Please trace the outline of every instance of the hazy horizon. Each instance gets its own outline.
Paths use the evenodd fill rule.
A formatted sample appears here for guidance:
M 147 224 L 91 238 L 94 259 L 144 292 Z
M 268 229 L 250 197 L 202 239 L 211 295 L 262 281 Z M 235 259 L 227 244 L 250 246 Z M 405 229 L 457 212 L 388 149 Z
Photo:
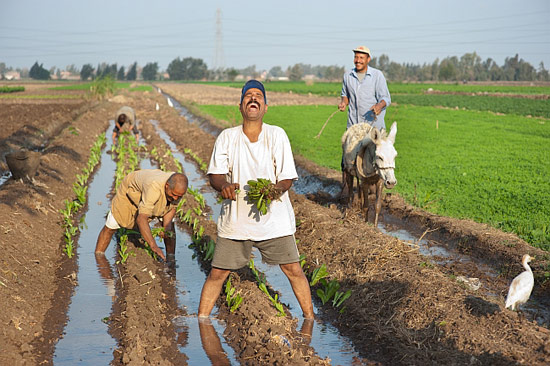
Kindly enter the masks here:
M 550 1 L 530 0 L 522 3 L 521 11 L 517 11 L 518 3 L 507 0 L 464 1 L 460 3 L 429 0 L 419 3 L 400 0 L 383 4 L 367 1 L 352 0 L 335 3 L 327 1 L 296 1 L 282 0 L 273 5 L 262 3 L 255 4 L 241 0 L 230 2 L 205 0 L 198 2 L 161 0 L 155 3 L 143 1 L 113 1 L 75 2 L 67 0 L 54 0 L 46 2 L 35 0 L 10 1 L 3 5 L 0 17 L 0 61 L 13 68 L 30 68 L 36 61 L 47 69 L 54 67 L 61 69 L 72 64 L 79 68 L 86 64 L 109 63 L 127 67 L 136 61 L 141 67 L 150 62 L 157 62 L 161 71 L 165 70 L 172 59 L 190 57 L 203 59 L 210 69 L 220 67 L 241 69 L 253 65 L 259 70 L 268 70 L 275 66 L 286 68 L 295 64 L 353 66 L 353 47 L 367 45 L 375 58 L 383 54 L 396 63 L 430 64 L 439 59 L 476 52 L 484 62 L 489 57 L 502 67 L 505 58 L 517 55 L 537 69 L 542 61 L 548 70 L 550 64 Z

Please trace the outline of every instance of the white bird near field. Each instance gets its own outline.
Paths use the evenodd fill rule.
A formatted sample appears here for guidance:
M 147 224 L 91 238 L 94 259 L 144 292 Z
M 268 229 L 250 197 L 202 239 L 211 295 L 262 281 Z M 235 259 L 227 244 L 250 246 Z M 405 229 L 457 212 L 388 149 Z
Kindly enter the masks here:
M 159 104 L 157 102 L 156 105 L 155 109 L 158 111 L 160 108 Z
M 525 269 L 526 270 L 514 278 L 510 286 L 506 300 L 505 308 L 511 307 L 511 310 L 519 310 L 519 306 L 524 303 L 528 300 L 532 291 L 534 284 L 534 277 L 531 269 L 528 264 L 533 258 L 527 254 L 525 254 L 522 259 L 522 264 Z
M 173 104 L 170 98 L 167 98 L 168 105 L 171 107 L 173 107 Z

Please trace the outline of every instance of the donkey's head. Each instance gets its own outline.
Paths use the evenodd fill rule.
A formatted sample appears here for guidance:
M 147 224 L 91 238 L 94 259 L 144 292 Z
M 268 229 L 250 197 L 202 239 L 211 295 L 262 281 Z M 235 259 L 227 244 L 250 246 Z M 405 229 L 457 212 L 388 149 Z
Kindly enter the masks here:
M 395 121 L 391 127 L 389 134 L 386 135 L 384 130 L 381 131 L 376 128 L 372 128 L 370 132 L 370 138 L 373 143 L 366 146 L 364 151 L 358 155 L 358 162 L 357 166 L 361 173 L 373 172 L 382 179 L 386 188 L 391 189 L 397 184 L 394 171 L 395 167 L 395 160 L 397 153 L 394 147 L 395 138 L 397 131 L 397 125 Z M 371 174 L 361 174 L 367 176 Z

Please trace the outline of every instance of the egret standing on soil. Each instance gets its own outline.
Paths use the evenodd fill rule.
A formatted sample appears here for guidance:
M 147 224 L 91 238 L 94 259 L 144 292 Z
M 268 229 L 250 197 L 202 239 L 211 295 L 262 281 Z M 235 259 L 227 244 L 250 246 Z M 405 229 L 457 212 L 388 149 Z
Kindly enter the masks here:
M 112 136 L 113 144 L 116 144 L 116 140 L 121 132 L 131 132 L 135 135 L 136 141 L 139 140 L 139 133 L 137 128 L 137 124 L 135 112 L 131 107 L 127 106 L 123 106 L 116 112 L 115 119 L 115 125 Z
M 109 211 L 106 222 L 98 237 L 95 250 L 96 255 L 102 255 L 106 250 L 115 231 L 122 227 L 131 229 L 137 226 L 143 238 L 157 255 L 165 261 L 166 257 L 153 238 L 149 224 L 150 219 L 156 217 L 161 221 L 165 232 L 160 234 L 164 240 L 167 255 L 174 256 L 176 243 L 174 225 L 172 221 L 175 215 L 177 205 L 182 196 L 187 192 L 188 180 L 184 174 L 163 171 L 158 169 L 145 169 L 132 172 L 125 177 L 117 190 Z
M 359 46 L 353 50 L 354 54 L 354 62 L 355 68 L 344 74 L 341 93 L 341 100 L 338 106 L 339 111 L 345 111 L 349 105 L 348 113 L 347 128 L 360 123 L 367 123 L 381 130 L 386 128 L 384 119 L 386 110 L 391 103 L 391 98 L 384 75 L 380 70 L 367 66 L 371 60 L 370 49 L 364 46 Z M 343 181 L 342 198 L 346 197 L 351 194 L 343 176 Z M 342 161 L 342 172 L 344 172 L 343 159 Z
M 250 80 L 243 86 L 240 104 L 240 111 L 243 118 L 243 124 L 221 132 L 216 141 L 207 172 L 211 186 L 219 192 L 224 199 L 218 221 L 218 236 L 211 271 L 202 288 L 198 317 L 208 317 L 220 293 L 224 282 L 232 270 L 236 270 L 247 265 L 253 246 L 258 248 L 264 261 L 270 264 L 278 264 L 291 283 L 294 293 L 302 309 L 305 318 L 314 318 L 309 284 L 299 263 L 299 256 L 294 235 L 296 229 L 294 212 L 287 192 L 294 180 L 298 178 L 288 137 L 282 128 L 263 123 L 262 119 L 268 108 L 264 85 L 258 81 Z M 277 197 L 272 197 L 272 201 L 267 212 L 261 216 L 257 207 L 246 199 L 244 190 L 250 189 L 246 182 L 260 178 L 268 179 L 273 182 Z
M 514 278 L 510 286 L 506 300 L 505 307 L 514 310 L 518 309 L 519 311 L 519 306 L 524 303 L 529 299 L 531 293 L 534 286 L 534 277 L 531 269 L 528 263 L 533 259 L 527 254 L 525 254 L 522 259 L 522 264 L 525 269 L 526 270 Z

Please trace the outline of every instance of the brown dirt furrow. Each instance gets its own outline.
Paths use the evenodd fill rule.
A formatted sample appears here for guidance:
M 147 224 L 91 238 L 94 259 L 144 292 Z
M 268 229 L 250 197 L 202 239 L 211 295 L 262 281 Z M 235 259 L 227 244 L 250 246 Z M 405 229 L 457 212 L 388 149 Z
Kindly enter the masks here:
M 203 104 L 230 105 L 239 105 L 241 90 L 237 88 L 197 84 L 159 83 L 156 86 L 178 100 L 185 100 L 192 103 Z M 313 105 L 320 104 L 337 106 L 340 98 L 332 97 L 323 97 L 312 95 L 304 95 L 289 93 L 269 92 L 268 101 L 269 105 Z M 267 90 L 270 85 L 266 85 Z
M 155 262 L 146 251 L 141 248 L 139 241 L 135 241 L 138 246 L 129 243 L 129 250 L 134 253 L 124 264 L 115 264 L 120 272 L 116 283 L 117 295 L 116 303 L 114 307 L 115 311 L 111 316 L 110 328 L 118 340 L 118 346 L 114 353 L 113 365 L 187 365 L 187 356 L 179 352 L 176 340 L 176 333 L 171 319 L 182 312 L 177 306 L 175 287 L 171 278 L 167 275 L 163 264 Z
M 66 128 L 47 145 L 42 154 L 39 168 L 33 182 L 8 180 L 0 189 L 0 217 L 2 250 L 0 279 L 5 286 L 0 286 L 0 306 L 3 310 L 0 314 L 0 323 L 5 324 L 0 331 L 0 364 L 51 364 L 55 344 L 60 336 L 66 319 L 66 313 L 76 278 L 76 256 L 69 260 L 63 252 L 63 234 L 59 209 L 64 208 L 63 199 L 73 199 L 72 185 L 76 175 L 88 160 L 90 149 L 98 134 L 105 130 L 110 105 L 101 105 L 83 113 L 75 120 L 70 121 L 70 125 L 79 133 L 77 137 Z M 41 122 L 42 130 L 56 124 L 59 119 L 46 111 L 51 116 Z M 40 114 L 38 108 L 35 113 Z

